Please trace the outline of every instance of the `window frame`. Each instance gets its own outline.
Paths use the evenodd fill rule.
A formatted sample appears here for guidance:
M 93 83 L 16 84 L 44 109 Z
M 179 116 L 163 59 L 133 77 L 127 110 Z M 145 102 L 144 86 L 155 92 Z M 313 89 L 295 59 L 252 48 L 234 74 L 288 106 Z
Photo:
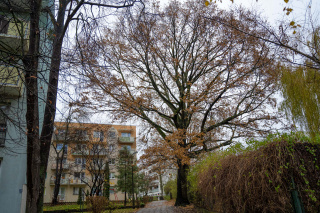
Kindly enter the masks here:
M 110 172 L 109 177 L 110 180 L 112 180 L 116 179 L 115 174 L 114 172 Z

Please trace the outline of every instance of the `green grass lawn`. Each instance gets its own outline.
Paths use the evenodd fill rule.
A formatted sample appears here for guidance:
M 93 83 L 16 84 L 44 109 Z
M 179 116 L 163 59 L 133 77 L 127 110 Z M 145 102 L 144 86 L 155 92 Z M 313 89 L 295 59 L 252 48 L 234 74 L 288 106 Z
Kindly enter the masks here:
M 45 211 L 62 210 L 76 209 L 80 209 L 80 205 L 76 204 L 72 204 L 74 205 L 64 205 L 48 206 L 44 206 L 43 209 Z M 86 208 L 86 204 L 84 204 L 83 209 L 85 209 Z
M 69 210 L 73 209 L 77 210 L 80 209 L 80 205 L 75 204 L 73 205 L 64 205 L 48 206 L 44 206 L 43 210 L 46 211 L 63 210 Z M 112 211 L 112 213 L 125 213 L 136 212 L 137 210 L 138 209 L 134 209 L 130 208 L 132 209 L 117 209 Z M 84 204 L 83 209 L 86 209 L 86 204 Z M 107 213 L 109 213 L 109 211 L 104 211 Z M 121 205 L 120 203 L 119 205 Z

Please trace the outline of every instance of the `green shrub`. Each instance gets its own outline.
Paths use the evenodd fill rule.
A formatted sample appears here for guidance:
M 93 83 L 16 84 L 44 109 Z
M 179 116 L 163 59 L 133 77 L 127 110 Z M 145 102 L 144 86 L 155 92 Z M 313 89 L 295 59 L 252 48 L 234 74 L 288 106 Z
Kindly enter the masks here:
M 177 192 L 177 180 L 175 179 L 171 179 L 173 180 L 170 180 L 166 183 L 164 187 L 164 191 L 166 195 L 169 195 L 170 199 L 176 198 Z
M 192 201 L 198 205 L 203 207 L 211 211 L 236 212 L 293 212 L 291 197 L 292 187 L 292 178 L 299 191 L 306 212 L 317 212 L 320 205 L 320 183 L 319 179 L 320 175 L 320 141 L 318 137 L 313 140 L 300 133 L 285 135 L 270 135 L 266 140 L 260 141 L 253 140 L 247 141 L 246 147 L 240 144 L 235 144 L 225 151 L 221 151 L 204 156 L 203 160 L 191 169 L 188 176 L 189 184 L 189 194 Z
M 87 206 L 88 210 L 92 211 L 92 213 L 103 213 L 106 208 L 107 208 L 109 203 L 106 197 L 100 196 L 90 196 L 86 197 Z

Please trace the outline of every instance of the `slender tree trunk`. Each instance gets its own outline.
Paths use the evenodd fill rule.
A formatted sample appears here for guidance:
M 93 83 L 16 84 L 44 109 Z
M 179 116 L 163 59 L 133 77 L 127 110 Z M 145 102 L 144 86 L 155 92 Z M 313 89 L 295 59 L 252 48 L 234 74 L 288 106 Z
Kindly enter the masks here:
M 125 179 L 124 183 L 125 189 L 125 194 L 124 207 L 126 207 L 127 197 L 126 195 L 127 193 L 126 185 L 127 187 L 126 178 L 126 172 L 127 174 L 126 167 L 126 163 L 125 165 Z
M 104 188 L 103 193 L 105 197 L 109 200 L 110 200 L 110 173 L 109 164 L 108 161 L 105 165 L 106 169 L 105 167 L 104 177 L 105 175 Z
M 52 204 L 55 205 L 58 203 L 58 197 L 60 185 L 61 178 L 62 174 L 63 166 L 62 166 L 63 155 L 64 149 L 62 152 L 62 157 L 60 158 L 59 158 L 59 154 L 57 152 L 56 165 L 56 173 L 55 177 L 56 175 L 54 190 L 52 201 Z M 60 162 L 59 160 L 60 159 Z
M 188 199 L 188 190 L 187 175 L 189 167 L 188 165 L 184 164 L 183 165 L 179 159 L 178 161 L 178 165 L 177 184 L 177 197 L 176 199 L 175 206 L 184 206 L 190 204 L 189 200 Z
M 27 198 L 26 213 L 34 213 L 39 211 L 38 206 L 39 201 L 40 203 L 39 191 L 41 191 L 39 174 L 40 170 L 40 152 L 39 129 L 39 119 L 38 96 L 38 74 L 37 76 L 38 68 L 38 64 L 40 37 L 40 32 L 39 25 L 41 5 L 41 0 L 34 0 L 30 2 L 30 7 L 31 11 L 30 16 L 30 36 L 29 34 L 30 41 L 28 53 L 26 55 L 23 59 L 23 63 L 25 68 L 26 94 L 27 102 L 27 112 L 26 116 L 27 128 L 27 193 Z
M 53 42 L 53 47 L 51 59 L 49 79 L 47 95 L 43 122 L 41 135 L 40 139 L 41 145 L 41 152 L 40 179 L 40 183 L 41 189 L 39 194 L 41 203 L 39 203 L 39 208 L 42 212 L 43 202 L 45 178 L 47 167 L 48 159 L 53 131 L 54 122 L 56 110 L 56 99 L 57 95 L 58 83 L 59 72 L 61 61 L 61 52 L 64 34 L 63 30 L 64 28 L 64 18 L 66 5 L 66 1 L 62 1 L 61 7 L 59 7 L 56 31 L 56 36 Z

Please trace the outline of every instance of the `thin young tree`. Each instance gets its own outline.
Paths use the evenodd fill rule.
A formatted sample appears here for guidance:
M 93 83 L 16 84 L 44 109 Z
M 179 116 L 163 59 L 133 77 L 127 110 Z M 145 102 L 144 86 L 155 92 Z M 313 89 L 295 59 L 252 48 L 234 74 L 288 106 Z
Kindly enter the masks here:
M 132 190 L 133 186 L 132 184 L 137 181 L 137 175 L 135 175 L 138 169 L 134 162 L 135 158 L 133 154 L 131 154 L 129 150 L 125 147 L 125 148 L 120 150 L 119 153 L 119 159 L 117 163 L 117 169 L 118 173 L 117 178 L 117 182 L 116 187 L 118 191 L 123 191 L 125 195 L 124 206 L 128 205 L 127 204 L 127 195 L 131 195 L 133 199 L 134 194 L 134 190 Z

